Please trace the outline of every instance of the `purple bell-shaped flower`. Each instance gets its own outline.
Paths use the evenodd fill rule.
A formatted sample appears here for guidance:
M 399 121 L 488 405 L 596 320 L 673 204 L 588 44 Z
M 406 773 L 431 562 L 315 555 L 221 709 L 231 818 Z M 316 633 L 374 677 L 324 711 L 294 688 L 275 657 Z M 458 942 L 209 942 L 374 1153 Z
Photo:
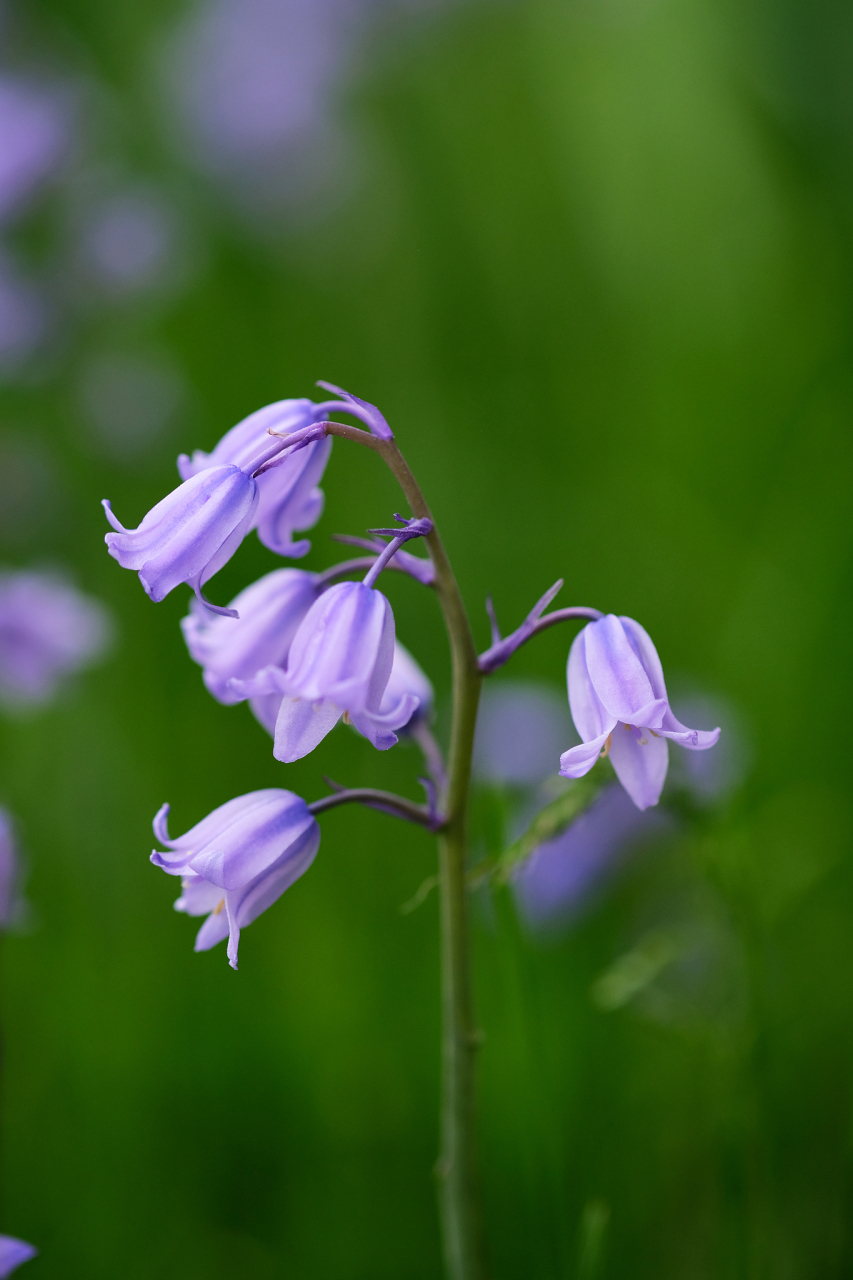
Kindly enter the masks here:
M 237 617 L 213 616 L 195 601 L 181 625 L 191 657 L 204 668 L 203 679 L 207 688 L 218 701 L 228 705 L 243 700 L 230 684 L 231 679 L 250 680 L 269 665 L 285 666 L 292 640 L 300 623 L 317 597 L 320 581 L 317 575 L 296 569 L 279 569 L 266 575 L 243 591 L 229 605 Z
M 331 438 L 326 438 L 289 453 L 279 463 L 257 476 L 259 499 L 253 522 L 261 542 L 277 554 L 294 558 L 302 557 L 310 548 L 310 540 L 293 541 L 293 531 L 311 529 L 323 513 L 324 495 L 318 486 L 328 461 L 332 444 Z M 323 418 L 323 413 L 310 399 L 288 399 L 271 404 L 251 414 L 226 433 L 209 454 L 196 450 L 191 457 L 183 453 L 178 459 L 178 469 L 183 481 L 218 465 L 232 464 L 246 470 L 272 442 L 268 433 L 272 429 L 278 436 L 287 436 Z
M 254 700 L 282 694 L 275 725 L 274 756 L 287 763 L 300 759 L 315 748 L 342 716 L 382 751 L 398 742 L 394 730 L 406 725 L 418 707 L 418 695 L 405 691 L 392 706 L 381 707 L 393 664 L 396 631 L 391 606 L 381 592 L 358 581 L 335 584 L 320 596 L 305 616 L 291 643 L 286 670 L 270 665 L 252 681 L 234 683 L 238 691 Z
M 150 861 L 172 875 L 181 875 L 183 892 L 174 907 L 192 916 L 207 915 L 194 943 L 196 952 L 209 949 L 228 936 L 227 956 L 231 967 L 237 969 L 239 933 L 284 893 L 310 867 L 320 844 L 320 828 L 302 798 L 284 789 L 265 789 L 243 795 L 221 805 L 179 839 L 170 839 L 167 828 L 168 805 L 164 805 L 154 819 L 154 835 L 170 852 L 153 851 Z
M 126 530 L 113 514 L 108 500 L 103 503 L 108 520 L 116 531 L 105 536 L 109 552 L 123 567 L 137 570 L 144 589 L 153 601 L 159 602 L 180 583 L 189 583 L 202 604 L 214 612 L 234 616 L 233 611 L 211 605 L 203 599 L 201 588 L 233 555 L 252 525 L 258 502 L 258 486 L 253 477 L 234 465 L 223 465 L 201 472 L 181 485 L 149 511 L 136 530 Z
M 705 750 L 716 744 L 721 730 L 699 731 L 682 726 L 670 710 L 662 668 L 655 646 L 644 629 L 635 620 L 610 614 L 588 624 L 573 641 L 568 662 L 568 692 L 572 717 L 584 743 L 562 753 L 560 774 L 573 779 L 587 774 L 600 755 L 609 755 L 620 782 L 640 810 L 658 803 L 668 768 L 667 738 L 693 750 Z

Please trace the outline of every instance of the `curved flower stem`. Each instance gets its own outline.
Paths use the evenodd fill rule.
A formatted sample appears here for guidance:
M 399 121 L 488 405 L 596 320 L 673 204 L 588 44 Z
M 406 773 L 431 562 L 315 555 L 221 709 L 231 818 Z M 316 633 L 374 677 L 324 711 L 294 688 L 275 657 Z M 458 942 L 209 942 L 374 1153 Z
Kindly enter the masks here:
M 308 804 L 309 811 L 315 815 L 347 803 L 358 803 L 384 811 L 396 816 L 419 824 L 432 831 L 439 831 L 445 823 L 444 815 L 430 811 L 427 807 L 390 792 L 369 788 L 340 789 L 333 794 Z
M 340 563 L 320 572 L 318 578 L 323 586 L 330 585 L 337 580 L 358 572 L 370 570 L 376 563 L 377 555 L 366 556 L 354 558 Z M 396 557 L 383 567 L 389 570 L 396 570 L 414 577 L 423 583 L 423 578 L 413 574 L 405 560 L 400 560 Z M 424 560 L 425 565 L 430 563 Z
M 481 1038 L 474 1021 L 472 994 L 466 875 L 468 805 L 474 735 L 481 682 L 478 658 L 464 604 L 448 558 L 433 520 L 433 528 L 425 539 L 435 570 L 435 585 L 445 620 L 451 650 L 453 677 L 453 711 L 447 781 L 440 802 L 447 819 L 439 838 L 439 883 L 441 904 L 442 1040 L 441 1154 L 436 1166 L 446 1268 L 449 1280 L 486 1280 L 476 1149 L 474 1089 L 476 1054 Z M 379 454 L 397 478 L 415 517 L 433 518 L 421 490 L 394 440 L 382 440 L 356 428 L 328 421 L 327 433 L 365 445 Z

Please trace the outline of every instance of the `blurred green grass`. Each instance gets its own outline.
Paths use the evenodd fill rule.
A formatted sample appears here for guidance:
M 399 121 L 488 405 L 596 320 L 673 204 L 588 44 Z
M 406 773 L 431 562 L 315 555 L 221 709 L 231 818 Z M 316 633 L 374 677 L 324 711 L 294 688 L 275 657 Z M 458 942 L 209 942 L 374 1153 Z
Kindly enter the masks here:
M 114 658 L 38 716 L 0 724 L 2 798 L 22 819 L 36 929 L 3 942 L 3 1228 L 39 1244 L 32 1277 L 436 1277 L 441 1271 L 430 1171 L 436 1144 L 438 1002 L 435 901 L 404 917 L 397 910 L 433 868 L 429 838 L 371 812 L 329 814 L 313 870 L 243 936 L 236 976 L 221 951 L 192 955 L 193 924 L 171 911 L 175 885 L 147 864 L 152 813 L 168 798 L 177 832 L 242 790 L 279 784 L 316 798 L 322 775 L 415 793 L 416 755 L 402 748 L 382 756 L 343 729 L 299 765 L 279 766 L 246 708 L 220 708 L 206 693 L 180 637 L 181 591 L 155 608 L 103 548 L 102 496 L 130 526 L 174 483 L 177 451 L 207 446 L 247 411 L 328 377 L 382 406 L 433 505 L 484 646 L 488 593 L 509 628 L 558 575 L 567 578 L 562 599 L 635 615 L 653 635 L 666 668 L 733 699 L 751 728 L 755 767 L 732 801 L 637 860 L 565 937 L 545 945 L 524 936 L 507 895 L 477 912 L 477 983 L 482 1026 L 482 1153 L 494 1276 L 557 1279 L 591 1275 L 583 1225 L 597 1203 L 609 1209 L 598 1278 L 845 1277 L 853 1264 L 850 1160 L 853 872 L 849 808 L 851 461 L 849 126 L 839 102 L 852 57 L 840 10 L 699 3 L 532 2 L 461 6 L 437 17 L 394 59 L 380 48 L 348 109 L 370 139 L 370 180 L 334 213 L 261 244 L 219 208 L 198 213 L 209 243 L 204 270 L 168 309 L 94 313 L 79 322 L 49 377 L 0 391 L 2 427 L 30 434 L 56 459 L 62 519 L 3 550 L 10 563 L 54 558 L 117 612 L 122 632 Z M 90 351 L 125 338 L 165 348 L 186 372 L 194 404 L 174 435 L 133 470 L 97 456 L 81 433 L 74 372 Z M 176 163 L 160 145 L 142 72 L 155 31 L 179 6 L 40 0 L 34 21 L 106 82 L 136 162 L 169 182 Z M 590 997 L 593 982 L 652 928 L 669 919 L 714 923 L 710 984 L 675 986 L 606 1013 Z M 328 498 L 307 567 L 333 562 L 328 534 L 386 522 L 400 499 L 373 459 L 337 444 L 324 487 Z M 447 698 L 448 670 L 440 621 L 429 593 L 389 581 L 400 634 Z M 511 673 L 562 684 L 569 633 L 552 630 L 519 654 Z M 275 562 L 252 537 L 210 588 L 223 601 Z

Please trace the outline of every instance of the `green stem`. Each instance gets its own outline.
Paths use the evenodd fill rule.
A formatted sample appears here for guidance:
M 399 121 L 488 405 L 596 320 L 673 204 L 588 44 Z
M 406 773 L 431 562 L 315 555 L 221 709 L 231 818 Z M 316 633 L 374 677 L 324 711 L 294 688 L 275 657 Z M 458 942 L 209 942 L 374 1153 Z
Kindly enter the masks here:
M 475 1063 L 481 1035 L 474 1023 L 466 877 L 468 807 L 474 734 L 481 683 L 478 658 L 464 604 L 448 558 L 433 520 L 433 531 L 425 538 L 435 569 L 435 587 L 445 619 L 452 657 L 453 709 L 447 783 L 440 805 L 447 822 L 439 838 L 439 884 L 441 904 L 442 1076 L 440 1155 L 436 1167 L 446 1269 L 449 1280 L 486 1280 L 476 1149 L 475 1106 Z M 330 433 L 362 443 L 379 453 L 397 478 L 415 517 L 432 517 L 422 493 L 395 442 L 378 439 L 358 429 L 329 423 Z

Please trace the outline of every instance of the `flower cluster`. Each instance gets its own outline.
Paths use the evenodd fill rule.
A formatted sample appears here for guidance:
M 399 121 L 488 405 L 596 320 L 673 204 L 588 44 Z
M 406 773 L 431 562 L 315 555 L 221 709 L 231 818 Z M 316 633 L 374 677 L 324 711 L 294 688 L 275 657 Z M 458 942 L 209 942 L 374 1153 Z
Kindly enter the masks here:
M 442 755 L 429 730 L 433 697 L 429 680 L 397 639 L 392 606 L 375 584 L 386 566 L 409 573 L 425 586 L 448 590 L 438 575 L 443 556 L 430 517 L 396 517 L 397 527 L 372 530 L 373 539 L 343 537 L 371 554 L 318 573 L 289 567 L 272 570 L 224 606 L 209 604 L 201 590 L 253 528 L 270 551 L 289 558 L 304 556 L 310 544 L 292 536 L 315 525 L 323 508 L 322 480 L 334 433 L 368 444 L 401 472 L 406 470 L 386 420 L 374 406 L 328 384 L 319 384 L 341 397 L 331 401 L 283 400 L 255 412 L 225 434 L 213 450 L 179 457 L 181 484 L 150 511 L 135 530 L 125 530 L 103 503 L 115 531 L 105 537 L 110 552 L 122 566 L 137 570 L 146 593 L 157 602 L 182 582 L 196 593 L 182 628 L 191 657 L 202 667 L 205 687 L 224 706 L 245 701 L 273 738 L 274 758 L 289 764 L 313 751 L 341 719 L 383 752 L 395 744 L 401 731 L 412 735 L 424 753 L 429 804 L 425 807 L 381 791 L 343 789 L 311 806 L 287 790 L 261 790 L 226 802 L 177 840 L 168 837 L 165 805 L 154 821 L 155 834 L 168 851 L 151 854 L 154 864 L 183 880 L 178 910 L 205 917 L 195 944 L 203 951 L 228 937 L 228 961 L 236 968 L 240 929 L 251 922 L 301 876 L 315 858 L 321 836 L 314 814 L 334 804 L 355 800 L 438 829 L 444 822 L 437 799 L 447 780 Z M 547 591 L 515 633 L 501 639 L 492 608 L 492 646 L 475 661 L 481 675 L 491 674 L 543 628 L 574 618 L 589 620 L 572 644 L 568 664 L 569 705 L 582 742 L 562 752 L 560 774 L 578 779 L 608 754 L 626 793 L 640 811 L 658 803 L 667 770 L 667 739 L 696 751 L 712 746 L 720 733 L 686 729 L 671 713 L 659 658 L 647 633 L 633 620 L 579 607 L 544 613 L 562 583 Z M 427 538 L 432 564 L 401 549 L 409 540 Z M 357 417 L 368 430 L 345 427 L 327 418 L 333 410 Z M 344 580 L 365 569 L 363 580 Z
M 334 581 L 339 569 L 320 574 L 293 568 L 274 569 L 225 606 L 212 605 L 202 594 L 203 585 L 227 562 L 252 528 L 270 550 L 289 558 L 304 556 L 311 544 L 292 535 L 317 523 L 324 503 L 319 483 L 330 455 L 331 440 L 324 432 L 325 414 L 336 407 L 361 419 L 374 439 L 389 440 L 393 434 L 377 408 L 332 386 L 341 399 L 317 404 L 309 400 L 285 400 L 259 410 L 230 430 L 209 454 L 199 451 L 177 459 L 182 484 L 153 508 L 134 531 L 123 529 L 105 501 L 106 515 L 116 531 L 105 536 L 109 551 L 123 567 L 136 569 L 146 593 L 157 602 L 182 582 L 196 593 L 182 627 L 190 655 L 202 667 L 205 686 L 225 706 L 247 700 L 258 721 L 274 736 L 274 757 L 288 763 L 307 755 L 342 718 L 382 751 L 397 743 L 397 733 L 424 724 L 432 704 L 432 685 L 397 639 L 391 603 L 373 584 L 404 543 L 431 532 L 431 521 L 399 518 L 400 528 L 374 531 L 391 541 L 368 542 L 372 556 L 339 567 L 345 574 L 354 566 L 369 569 L 363 581 Z M 236 968 L 239 932 L 307 870 L 319 847 L 319 828 L 302 800 L 288 791 L 261 791 L 225 803 L 176 841 L 168 837 L 164 807 L 155 821 L 155 835 L 171 852 L 151 855 L 156 866 L 182 877 L 183 892 L 175 906 L 191 915 L 208 915 L 195 944 L 202 951 L 228 936 L 228 961 Z M 429 585 L 428 562 L 403 552 L 396 566 Z

